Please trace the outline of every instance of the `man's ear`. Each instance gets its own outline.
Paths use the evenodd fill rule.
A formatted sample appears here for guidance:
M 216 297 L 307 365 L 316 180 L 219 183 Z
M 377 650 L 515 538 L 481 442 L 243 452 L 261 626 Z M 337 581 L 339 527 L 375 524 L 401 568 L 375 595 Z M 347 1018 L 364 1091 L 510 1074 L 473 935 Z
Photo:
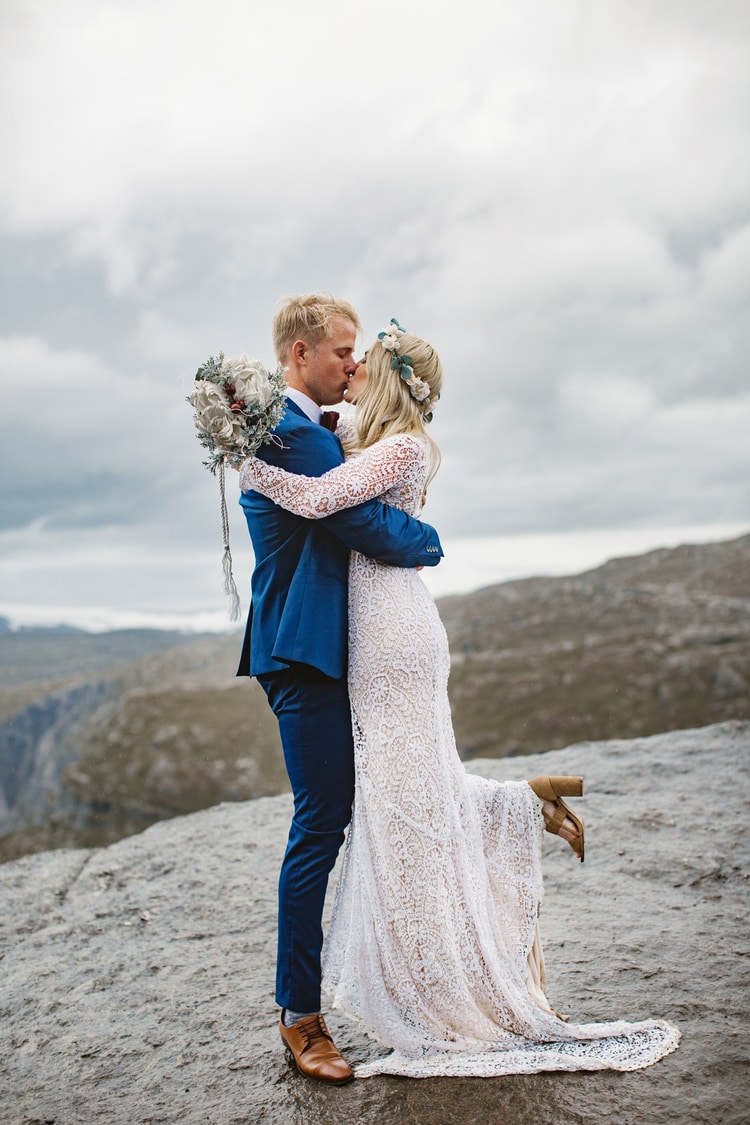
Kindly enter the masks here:
M 306 362 L 306 358 L 309 348 L 307 343 L 302 340 L 296 340 L 292 345 L 290 352 L 291 357 L 299 364 L 303 364 Z

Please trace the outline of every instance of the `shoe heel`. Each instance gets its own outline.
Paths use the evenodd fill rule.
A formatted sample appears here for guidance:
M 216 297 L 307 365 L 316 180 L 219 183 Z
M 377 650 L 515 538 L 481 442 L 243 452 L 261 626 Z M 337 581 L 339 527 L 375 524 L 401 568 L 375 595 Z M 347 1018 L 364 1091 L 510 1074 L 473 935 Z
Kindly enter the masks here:
M 554 801 L 561 797 L 583 796 L 583 778 L 579 776 L 553 776 L 541 775 L 527 782 L 529 786 L 540 799 Z
M 574 842 L 568 841 L 569 845 L 581 861 L 584 862 L 584 826 L 582 820 L 567 807 L 562 797 L 580 797 L 583 793 L 583 778 L 579 776 L 553 776 L 541 775 L 527 782 L 530 788 L 540 800 L 553 802 L 557 811 L 545 826 L 547 831 L 557 836 L 566 816 L 574 826 L 578 834 L 578 839 Z
M 583 777 L 579 776 L 554 776 L 547 778 L 555 793 L 559 797 L 579 797 L 583 795 Z

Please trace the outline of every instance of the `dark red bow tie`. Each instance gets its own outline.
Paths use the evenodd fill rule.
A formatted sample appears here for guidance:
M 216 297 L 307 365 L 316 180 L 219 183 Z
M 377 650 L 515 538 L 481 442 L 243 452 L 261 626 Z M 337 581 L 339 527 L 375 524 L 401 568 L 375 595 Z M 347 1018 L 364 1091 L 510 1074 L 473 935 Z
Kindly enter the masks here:
M 335 432 L 337 426 L 338 420 L 340 416 L 338 412 L 332 411 L 321 412 L 320 420 L 320 424 L 332 432 Z

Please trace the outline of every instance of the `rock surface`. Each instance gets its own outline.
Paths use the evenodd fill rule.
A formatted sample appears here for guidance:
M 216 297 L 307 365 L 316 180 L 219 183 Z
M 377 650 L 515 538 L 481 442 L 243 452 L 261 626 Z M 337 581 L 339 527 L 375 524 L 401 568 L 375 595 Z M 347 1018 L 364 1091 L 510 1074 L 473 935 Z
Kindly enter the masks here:
M 542 918 L 551 1002 L 578 1020 L 663 1016 L 679 1024 L 684 1038 L 678 1051 L 648 1070 L 627 1074 L 546 1074 L 493 1079 L 367 1079 L 336 1090 L 301 1079 L 284 1057 L 274 1025 L 273 982 L 276 877 L 291 806 L 287 795 L 227 805 L 160 823 L 105 849 L 43 852 L 0 867 L 0 1121 L 5 1125 L 119 1125 L 189 1123 L 295 1125 L 544 1125 L 558 1123 L 680 1122 L 737 1125 L 748 1120 L 746 991 L 749 977 L 747 823 L 750 723 L 730 723 L 633 740 L 582 744 L 530 758 L 473 762 L 470 768 L 487 776 L 519 778 L 541 773 L 585 772 L 587 797 L 577 805 L 587 821 L 587 861 L 581 868 L 563 842 L 545 835 L 546 895 Z M 380 1049 L 334 1013 L 330 1022 L 340 1045 L 353 1061 L 369 1058 Z

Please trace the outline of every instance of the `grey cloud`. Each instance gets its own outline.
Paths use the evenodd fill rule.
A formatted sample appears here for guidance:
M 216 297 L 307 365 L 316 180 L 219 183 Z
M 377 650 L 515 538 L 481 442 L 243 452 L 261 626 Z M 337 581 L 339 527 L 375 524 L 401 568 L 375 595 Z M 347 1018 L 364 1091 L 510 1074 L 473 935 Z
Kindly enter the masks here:
M 61 58 L 56 37 L 70 26 L 62 8 L 43 25 L 30 11 L 11 31 L 1 80 L 19 112 L 2 126 L 14 173 L 0 189 L 1 266 L 0 359 L 6 408 L 2 442 L 5 523 L 31 551 L 41 535 L 70 553 L 66 529 L 132 546 L 155 581 L 154 545 L 200 555 L 218 525 L 216 486 L 203 468 L 185 397 L 195 368 L 211 351 L 251 352 L 271 363 L 270 321 L 275 299 L 285 293 L 323 287 L 353 299 L 363 317 L 366 343 L 392 314 L 437 344 L 448 379 L 434 425 L 445 459 L 427 510 L 445 537 L 750 519 L 747 378 L 750 332 L 746 315 L 750 257 L 747 69 L 738 46 L 748 32 L 745 6 L 691 3 L 570 5 L 533 0 L 519 7 L 470 3 L 461 21 L 440 22 L 434 4 L 400 9 L 401 34 L 388 32 L 388 7 L 361 5 L 350 16 L 363 35 L 357 65 L 340 63 L 350 33 L 317 11 L 287 2 L 261 14 L 221 3 L 210 21 L 199 3 L 114 6 L 106 0 L 93 12 L 78 8 L 79 28 L 102 53 L 88 74 L 84 36 Z M 224 71 L 222 85 L 195 84 L 195 74 L 228 25 L 257 46 L 253 66 Z M 314 30 L 317 70 L 301 58 L 281 82 L 272 46 L 293 25 L 292 54 Z M 175 14 L 181 17 L 180 45 L 141 71 L 136 97 L 129 67 L 149 58 L 169 36 Z M 102 31 L 112 12 L 122 18 L 123 39 L 114 45 Z M 44 73 L 59 100 L 28 87 L 33 71 Z M 39 180 L 40 151 L 61 173 Z M 246 534 L 232 499 L 233 536 Z M 91 130 L 100 129 L 101 147 L 91 159 Z M 150 45 L 142 57 L 136 47 L 145 30 Z

